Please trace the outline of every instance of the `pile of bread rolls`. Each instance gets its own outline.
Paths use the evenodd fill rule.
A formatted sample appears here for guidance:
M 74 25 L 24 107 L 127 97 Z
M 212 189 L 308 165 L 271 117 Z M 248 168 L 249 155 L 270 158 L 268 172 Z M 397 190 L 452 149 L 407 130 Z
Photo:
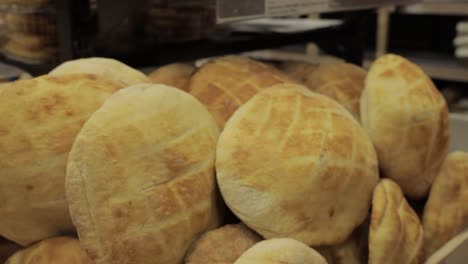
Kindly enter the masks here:
M 0 89 L 0 236 L 7 240 L 0 242 L 0 259 L 9 257 L 6 264 L 58 263 L 133 264 L 155 263 L 168 264 L 229 264 L 271 263 L 308 264 L 394 263 L 403 264 L 421 263 L 468 226 L 468 153 L 458 152 L 448 154 L 449 124 L 446 102 L 432 82 L 419 67 L 397 55 L 385 55 L 375 61 L 369 70 L 345 63 L 325 65 L 289 64 L 280 69 L 243 57 L 230 56 L 214 59 L 197 69 L 189 65 L 173 64 L 158 69 L 148 76 L 113 59 L 91 58 L 66 62 L 44 76 L 12 83 Z M 412 207 L 414 200 L 427 201 L 422 214 L 418 215 Z

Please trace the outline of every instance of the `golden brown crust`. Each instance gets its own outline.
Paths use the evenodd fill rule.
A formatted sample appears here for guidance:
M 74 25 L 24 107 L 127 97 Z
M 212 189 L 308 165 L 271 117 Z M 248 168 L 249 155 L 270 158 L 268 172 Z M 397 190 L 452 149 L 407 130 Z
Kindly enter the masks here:
M 405 194 L 413 198 L 420 198 L 427 194 L 435 176 L 447 154 L 449 138 L 449 123 L 447 106 L 445 100 L 429 78 L 419 67 L 403 58 L 395 55 L 381 56 L 371 67 L 366 80 L 366 86 L 361 97 L 361 122 L 371 137 L 378 153 L 380 167 L 384 175 L 398 183 Z
M 233 224 L 224 226 L 215 230 L 210 231 L 203 235 L 194 245 L 185 258 L 185 264 L 204 264 L 208 263 L 225 264 L 232 264 L 247 250 L 262 239 L 259 235 L 255 233 L 243 224 Z
M 310 74 L 304 84 L 313 91 L 328 96 L 332 98 L 344 106 L 347 110 L 351 112 L 356 119 L 360 121 L 360 108 L 359 103 L 361 94 L 364 89 L 364 82 L 367 72 L 362 68 L 352 64 L 346 63 L 335 63 L 333 64 L 322 64 L 317 69 L 310 73 Z
M 397 263 L 402 264 L 418 264 L 422 262 L 423 239 L 423 229 L 418 217 L 406 200 L 399 186 L 389 179 L 383 179 L 377 186 L 374 191 L 372 205 L 371 223 L 369 237 L 369 264 L 393 264 Z
M 69 217 L 64 188 L 65 168 L 67 157 L 76 135 L 89 116 L 114 92 L 118 90 L 120 86 L 106 79 L 93 75 L 80 74 L 54 77 L 50 76 L 44 76 L 29 80 L 18 81 L 7 85 L 0 90 L 0 153 L 0 216 L 0 235 L 22 245 L 26 245 L 45 238 L 65 232 L 75 230 Z
M 302 243 L 293 239 L 287 238 L 277 238 L 275 239 L 265 240 L 256 244 L 239 257 L 233 264 L 269 264 L 276 263 L 280 264 L 284 263 L 291 264 L 327 264 L 326 260 L 317 252 L 313 249 Z
M 214 173 L 214 152 L 219 131 L 214 120 L 206 109 L 192 96 L 178 89 L 156 84 L 142 84 L 123 89 L 112 96 L 86 123 L 78 135 L 68 159 L 66 183 L 66 193 L 72 218 L 83 246 L 96 264 L 113 263 L 143 264 L 153 263 L 156 258 L 159 263 L 180 263 L 189 247 L 200 234 L 218 225 L 218 212 Z
M 375 151 L 367 135 L 354 118 L 340 105 L 327 97 L 311 92 L 302 86 L 291 84 L 280 84 L 259 93 L 240 108 L 227 123 L 218 143 L 216 163 L 218 183 L 224 199 L 233 212 L 248 226 L 266 238 L 281 237 L 290 237 L 314 246 L 335 244 L 344 241 L 365 218 L 368 213 L 373 188 L 378 181 L 377 160 Z
M 425 242 L 425 256 L 429 257 L 438 249 L 455 236 L 460 233 L 468 227 L 468 153 L 464 152 L 456 152 L 449 154 L 442 167 L 432 186 L 427 204 L 424 210 L 423 218 L 423 222 Z
M 219 127 L 223 128 L 225 123 L 238 107 L 243 104 L 259 91 L 277 84 L 293 81 L 284 74 L 272 67 L 267 65 L 244 57 L 229 56 L 216 59 L 203 65 L 192 77 L 190 84 L 190 93 L 203 103 L 212 114 L 217 122 Z
M 94 57 L 94 58 L 79 59 L 65 62 L 58 66 L 49 73 L 51 75 L 60 75 L 74 73 L 86 73 L 99 75 L 114 81 L 125 87 L 142 83 L 151 83 L 151 80 L 141 72 L 132 68 L 125 64 L 114 59 Z
M 77 264 L 93 264 L 92 262 L 81 247 L 77 239 L 68 237 L 57 237 L 44 240 L 20 251 L 13 255 L 5 264 Z
M 153 83 L 157 83 L 166 85 L 178 88 L 185 91 L 189 91 L 189 85 L 190 79 L 192 75 L 195 70 L 195 67 L 191 65 L 182 63 L 175 63 L 169 64 L 161 67 L 151 72 L 148 76 L 152 81 Z

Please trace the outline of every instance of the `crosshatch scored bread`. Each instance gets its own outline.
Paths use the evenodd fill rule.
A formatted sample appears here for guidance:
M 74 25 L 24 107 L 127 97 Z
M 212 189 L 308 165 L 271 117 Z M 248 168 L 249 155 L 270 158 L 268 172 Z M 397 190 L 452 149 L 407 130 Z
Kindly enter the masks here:
M 294 81 L 281 72 L 274 68 L 265 64 L 243 57 L 229 56 L 216 59 L 207 63 L 198 70 L 193 76 L 190 82 L 190 93 L 204 104 L 214 117 L 221 129 L 223 128 L 225 123 L 238 107 L 239 107 L 247 101 L 260 90 L 270 87 L 276 84 Z
M 155 70 L 148 75 L 152 82 L 155 83 L 162 84 L 181 89 L 185 91 L 189 91 L 189 83 L 192 75 L 196 68 L 192 65 L 181 63 L 174 63 L 172 64 L 165 65 Z
M 0 92 L 0 231 L 0 235 L 24 246 L 42 239 L 65 232 L 69 232 L 74 230 L 68 211 L 65 195 L 64 184 L 67 158 L 76 135 L 92 113 L 101 106 L 105 99 L 121 87 L 117 84 L 101 77 L 87 74 L 57 76 L 44 76 L 30 80 L 18 81 L 3 87 Z
M 86 123 L 77 137 L 68 160 L 66 183 L 66 192 L 72 219 L 76 226 L 81 243 L 96 264 L 118 263 L 137 264 L 154 263 L 156 258 L 159 263 L 180 263 L 190 246 L 198 236 L 209 229 L 217 226 L 219 221 L 214 173 L 214 162 L 216 143 L 219 131 L 214 120 L 208 111 L 192 96 L 176 88 L 153 84 L 141 84 L 121 90 L 108 99 L 105 103 Z
M 238 109 L 228 122 L 220 137 L 217 148 L 216 166 L 218 182 L 223 198 L 234 213 L 248 226 L 266 238 L 283 237 L 290 237 L 314 246 L 335 244 L 344 241 L 358 225 L 362 223 L 367 216 L 370 205 L 372 191 L 378 180 L 378 170 L 376 153 L 367 135 L 348 111 L 332 99 L 309 91 L 300 85 L 288 84 L 280 84 L 259 93 Z
M 421 198 L 428 193 L 430 186 L 447 154 L 449 139 L 449 127 L 448 112 L 446 102 L 429 77 L 416 65 L 397 55 L 385 55 L 376 60 L 372 65 L 367 76 L 364 90 L 361 99 L 361 121 L 371 138 L 377 150 L 380 167 L 384 177 L 388 177 L 398 183 L 405 194 L 413 198 Z

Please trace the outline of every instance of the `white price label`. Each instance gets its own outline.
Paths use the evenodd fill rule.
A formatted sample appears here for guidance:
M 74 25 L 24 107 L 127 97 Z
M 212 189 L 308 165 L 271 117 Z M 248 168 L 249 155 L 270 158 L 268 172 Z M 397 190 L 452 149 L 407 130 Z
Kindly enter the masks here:
M 266 16 L 282 16 L 302 14 L 317 12 L 321 11 L 327 8 L 329 1 L 325 0 L 266 0 Z

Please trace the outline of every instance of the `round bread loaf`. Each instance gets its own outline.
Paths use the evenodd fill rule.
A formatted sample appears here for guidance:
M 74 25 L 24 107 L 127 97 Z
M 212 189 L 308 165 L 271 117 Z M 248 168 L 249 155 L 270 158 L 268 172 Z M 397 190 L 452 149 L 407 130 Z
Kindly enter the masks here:
M 18 252 L 11 256 L 5 264 L 93 264 L 93 263 L 81 247 L 77 239 L 68 237 L 56 237 L 44 240 Z
M 103 76 L 112 80 L 120 84 L 125 87 L 141 83 L 151 83 L 151 80 L 141 72 L 128 66 L 123 63 L 113 59 L 95 57 L 97 58 L 91 58 L 79 59 L 65 62 L 58 66 L 49 73 L 51 75 L 60 75 L 74 73 L 89 73 Z
M 359 106 L 361 94 L 364 88 L 364 83 L 367 72 L 362 68 L 352 64 L 346 63 L 336 63 L 332 64 L 323 64 L 309 74 L 306 79 L 305 84 L 308 88 L 315 92 L 331 97 L 339 103 L 343 105 L 346 109 L 352 113 L 354 117 L 358 120 L 360 119 L 360 106 Z
M 2 87 L 0 94 L 0 216 L 0 235 L 23 246 L 51 236 L 74 230 L 69 214 L 65 196 L 64 184 L 67 158 L 75 137 L 84 123 L 95 110 L 99 108 L 109 96 L 120 88 L 116 83 L 98 76 L 86 74 L 76 74 L 78 75 L 44 76 L 30 80 L 18 81 Z
M 218 225 L 218 213 L 214 171 L 214 162 L 216 143 L 219 131 L 214 120 L 207 110 L 192 96 L 176 88 L 153 84 L 141 84 L 124 89 L 113 95 L 86 123 L 77 137 L 70 154 L 67 167 L 66 190 L 71 216 L 76 227 L 82 244 L 96 264 L 113 263 L 129 264 L 162 263 L 181 263 L 189 247 L 199 235 Z
M 243 224 L 230 224 L 208 232 L 199 239 L 188 253 L 185 259 L 185 264 L 204 264 L 208 263 L 225 264 L 232 264 L 247 250 L 262 239 L 259 235 L 256 234 Z
M 301 86 L 292 84 L 281 84 L 259 93 L 236 111 L 221 134 L 217 148 L 216 164 L 218 183 L 224 199 L 233 212 L 247 225 L 265 238 L 290 237 L 313 246 L 336 244 L 344 241 L 367 216 L 370 205 L 372 191 L 378 180 L 378 170 L 376 153 L 367 135 L 354 118 L 340 105 L 327 97 L 311 92 Z
M 429 257 L 450 240 L 468 227 L 468 153 L 464 152 L 454 152 L 449 154 L 444 163 L 438 176 L 436 177 L 430 192 L 429 198 L 424 209 L 423 219 L 425 256 Z
M 225 123 L 238 107 L 243 104 L 259 91 L 279 83 L 292 82 L 287 76 L 274 68 L 265 64 L 243 57 L 229 56 L 213 60 L 203 65 L 192 77 L 190 84 L 190 93 L 203 103 L 215 118 L 220 128 L 223 128 Z
M 5 263 L 7 259 L 11 256 L 16 252 L 22 248 L 18 245 L 1 237 L 0 238 L 0 263 Z
M 153 83 L 157 83 L 166 85 L 174 87 L 181 89 L 185 91 L 189 91 L 189 85 L 190 79 L 192 75 L 195 70 L 195 67 L 191 65 L 182 63 L 175 63 L 166 65 L 159 68 L 150 73 L 148 76 L 152 81 Z
M 446 102 L 429 77 L 416 65 L 397 55 L 384 55 L 374 62 L 369 71 L 361 99 L 361 121 L 371 138 L 378 153 L 379 163 L 383 176 L 394 180 L 402 189 L 405 194 L 413 198 L 420 198 L 426 195 L 441 165 L 447 154 L 449 139 L 449 122 Z
M 279 263 L 296 264 L 327 264 L 326 260 L 317 252 L 313 249 L 302 243 L 293 239 L 287 238 L 277 238 L 275 239 L 265 240 L 256 244 L 248 250 L 238 259 L 233 264 L 275 264 Z
M 423 229 L 421 224 L 417 215 L 408 203 L 403 195 L 401 188 L 391 180 L 387 179 L 383 179 L 376 187 L 373 194 L 371 220 L 371 224 L 369 232 L 369 264 L 417 264 L 422 262 L 423 236 Z

